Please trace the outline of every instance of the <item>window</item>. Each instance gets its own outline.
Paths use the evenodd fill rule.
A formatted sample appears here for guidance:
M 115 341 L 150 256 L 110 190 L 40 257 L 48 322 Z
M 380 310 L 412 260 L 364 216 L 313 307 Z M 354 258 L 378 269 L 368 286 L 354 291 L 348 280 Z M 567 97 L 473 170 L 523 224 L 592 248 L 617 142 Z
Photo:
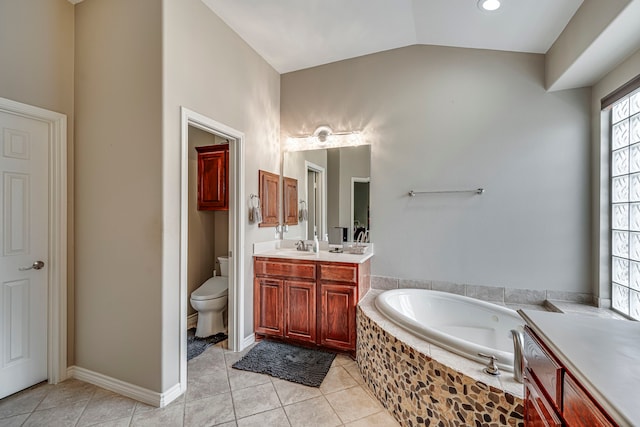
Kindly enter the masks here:
M 611 250 L 612 308 L 640 321 L 640 88 L 629 94 L 617 100 L 611 107 L 610 135 L 611 147 Z

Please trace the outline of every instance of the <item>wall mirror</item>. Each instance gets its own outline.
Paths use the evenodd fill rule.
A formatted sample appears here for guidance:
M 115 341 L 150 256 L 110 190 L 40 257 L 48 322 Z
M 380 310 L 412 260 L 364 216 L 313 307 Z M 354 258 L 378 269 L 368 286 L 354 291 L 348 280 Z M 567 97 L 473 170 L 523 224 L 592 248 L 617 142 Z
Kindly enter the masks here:
M 322 240 L 329 240 L 329 243 L 336 244 L 353 241 L 361 232 L 370 230 L 369 188 L 370 182 L 370 166 L 371 154 L 370 145 L 360 145 L 358 146 L 299 151 L 285 151 L 283 155 L 283 178 L 297 179 L 298 185 L 298 206 L 299 218 L 297 225 L 289 226 L 286 239 L 313 239 L 314 233 Z

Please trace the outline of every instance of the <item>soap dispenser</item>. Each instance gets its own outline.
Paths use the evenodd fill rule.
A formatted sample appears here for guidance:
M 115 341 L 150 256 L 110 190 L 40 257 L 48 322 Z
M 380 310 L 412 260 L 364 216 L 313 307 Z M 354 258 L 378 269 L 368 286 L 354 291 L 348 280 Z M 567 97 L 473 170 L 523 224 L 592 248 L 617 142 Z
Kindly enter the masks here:
M 314 239 L 312 248 L 313 252 L 314 253 L 318 254 L 319 252 L 319 241 L 317 235 L 318 234 L 314 234 Z

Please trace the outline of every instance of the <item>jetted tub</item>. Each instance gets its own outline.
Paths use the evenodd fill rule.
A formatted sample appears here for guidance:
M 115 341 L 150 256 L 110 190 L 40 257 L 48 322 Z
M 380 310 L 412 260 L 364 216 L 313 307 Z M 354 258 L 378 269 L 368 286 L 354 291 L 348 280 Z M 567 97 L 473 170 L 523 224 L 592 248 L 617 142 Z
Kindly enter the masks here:
M 497 364 L 500 369 L 513 371 L 514 350 L 511 329 L 522 331 L 524 322 L 514 310 L 472 298 L 443 292 L 420 289 L 395 289 L 381 293 L 376 299 L 375 303 L 378 310 L 395 323 L 417 336 L 440 347 L 475 361 L 487 363 L 489 359 L 481 357 L 478 352 L 497 357 Z

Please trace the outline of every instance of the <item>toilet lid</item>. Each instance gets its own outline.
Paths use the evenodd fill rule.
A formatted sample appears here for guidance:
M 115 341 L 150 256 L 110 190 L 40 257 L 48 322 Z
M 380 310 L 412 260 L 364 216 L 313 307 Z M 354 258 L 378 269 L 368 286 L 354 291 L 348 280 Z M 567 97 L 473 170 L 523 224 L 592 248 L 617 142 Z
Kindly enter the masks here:
M 217 276 L 215 277 L 211 277 L 191 294 L 191 299 L 198 300 L 206 300 L 223 297 L 228 295 L 228 277 Z

